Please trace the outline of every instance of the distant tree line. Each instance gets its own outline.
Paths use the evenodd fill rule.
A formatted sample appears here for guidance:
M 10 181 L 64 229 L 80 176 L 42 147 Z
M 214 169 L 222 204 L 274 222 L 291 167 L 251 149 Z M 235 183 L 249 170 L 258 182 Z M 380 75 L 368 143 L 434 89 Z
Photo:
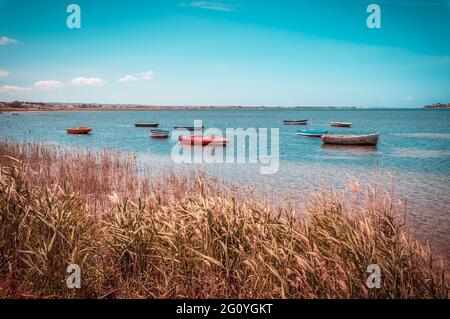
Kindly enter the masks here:
M 436 104 L 432 104 L 424 106 L 424 108 L 450 108 L 450 103 L 445 104 L 441 103 L 434 103 Z
M 46 107 L 50 106 L 46 103 L 40 102 L 29 102 L 17 101 L 18 100 L 11 102 L 1 102 L 2 105 L 6 107 L 15 108 L 20 108 L 39 107 Z

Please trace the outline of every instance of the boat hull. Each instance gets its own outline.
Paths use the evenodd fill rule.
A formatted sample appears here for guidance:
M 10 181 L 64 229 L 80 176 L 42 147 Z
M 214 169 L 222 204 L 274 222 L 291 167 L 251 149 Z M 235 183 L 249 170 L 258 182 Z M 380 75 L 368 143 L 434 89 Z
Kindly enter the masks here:
M 298 136 L 311 137 L 319 137 L 323 136 L 323 135 L 328 133 L 327 131 L 317 130 L 301 130 L 303 131 L 298 131 L 297 134 Z
M 68 134 L 83 135 L 87 135 L 91 133 L 92 132 L 92 128 L 68 128 L 66 130 Z
M 159 123 L 135 123 L 135 127 L 143 128 L 146 127 L 158 127 L 159 125 Z
M 179 140 L 182 144 L 193 145 L 197 145 L 206 146 L 211 144 L 218 145 L 226 145 L 229 141 L 229 139 L 216 137 L 200 136 L 181 136 L 180 135 Z
M 332 135 L 326 134 L 322 136 L 322 140 L 324 144 L 343 145 L 377 145 L 379 137 L 378 133 L 374 134 L 364 135 Z
M 204 126 L 200 127 L 188 126 L 175 126 L 174 129 L 177 130 L 184 130 L 182 129 L 186 130 L 191 131 L 199 130 L 203 130 L 204 128 Z
M 352 123 L 340 122 L 332 122 L 330 123 L 332 127 L 343 127 L 347 128 L 352 127 Z
M 152 130 L 150 136 L 151 138 L 155 138 L 160 139 L 167 138 L 169 137 L 169 133 L 168 131 L 158 130 Z
M 300 120 L 296 121 L 284 120 L 283 123 L 285 125 L 306 125 L 308 124 L 308 120 Z

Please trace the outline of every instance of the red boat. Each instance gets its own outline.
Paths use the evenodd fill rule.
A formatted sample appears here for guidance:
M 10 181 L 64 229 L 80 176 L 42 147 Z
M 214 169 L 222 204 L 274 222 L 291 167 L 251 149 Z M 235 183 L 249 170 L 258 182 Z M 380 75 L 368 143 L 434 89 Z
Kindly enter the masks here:
M 184 144 L 196 145 L 200 145 L 205 146 L 211 144 L 223 145 L 227 144 L 230 140 L 225 138 L 210 136 L 205 136 L 193 135 L 191 136 L 181 136 L 179 137 L 179 141 Z

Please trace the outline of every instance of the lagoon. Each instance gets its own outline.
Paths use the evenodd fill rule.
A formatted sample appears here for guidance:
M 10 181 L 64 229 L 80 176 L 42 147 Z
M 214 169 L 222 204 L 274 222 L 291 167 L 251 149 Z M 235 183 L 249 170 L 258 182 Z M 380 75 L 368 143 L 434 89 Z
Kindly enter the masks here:
M 138 111 L 84 111 L 62 112 L 25 112 L 16 117 L 6 113 L 0 115 L 0 139 L 54 143 L 64 146 L 116 149 L 137 154 L 141 161 L 153 168 L 170 167 L 175 169 L 200 168 L 232 182 L 239 182 L 265 194 L 269 200 L 281 200 L 285 195 L 300 202 L 308 195 L 320 189 L 340 189 L 355 181 L 362 186 L 377 182 L 387 188 L 394 187 L 399 197 L 407 203 L 408 219 L 420 238 L 428 240 L 446 256 L 450 255 L 450 109 L 282 109 L 271 109 L 172 110 Z M 280 164 L 278 172 L 272 175 L 260 175 L 260 166 L 251 164 L 188 164 L 178 165 L 172 162 L 170 155 L 173 148 L 178 142 L 172 139 L 156 140 L 149 138 L 149 129 L 135 127 L 134 123 L 144 121 L 159 122 L 161 129 L 171 129 L 177 125 L 193 125 L 193 120 L 202 120 L 205 128 L 278 128 L 280 133 Z M 379 132 L 381 136 L 377 148 L 324 146 L 319 139 L 300 137 L 296 135 L 297 130 L 304 129 L 325 129 L 332 133 L 345 134 L 361 134 Z M 89 136 L 79 136 L 67 135 L 65 129 L 82 125 L 94 127 L 93 134 Z M 282 120 L 309 119 L 308 127 L 284 126 Z M 346 121 L 354 123 L 352 128 L 330 128 L 330 121 Z

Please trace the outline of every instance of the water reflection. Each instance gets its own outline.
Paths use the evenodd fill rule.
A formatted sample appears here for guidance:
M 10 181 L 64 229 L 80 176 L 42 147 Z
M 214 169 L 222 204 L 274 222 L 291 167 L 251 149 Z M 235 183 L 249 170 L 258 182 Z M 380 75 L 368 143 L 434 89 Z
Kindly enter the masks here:
M 366 146 L 360 145 L 362 146 L 348 145 L 338 145 L 326 144 L 322 144 L 322 150 L 327 153 L 334 154 L 339 153 L 337 154 L 348 153 L 354 154 L 371 155 L 377 155 L 378 153 L 378 147 L 376 146 Z

